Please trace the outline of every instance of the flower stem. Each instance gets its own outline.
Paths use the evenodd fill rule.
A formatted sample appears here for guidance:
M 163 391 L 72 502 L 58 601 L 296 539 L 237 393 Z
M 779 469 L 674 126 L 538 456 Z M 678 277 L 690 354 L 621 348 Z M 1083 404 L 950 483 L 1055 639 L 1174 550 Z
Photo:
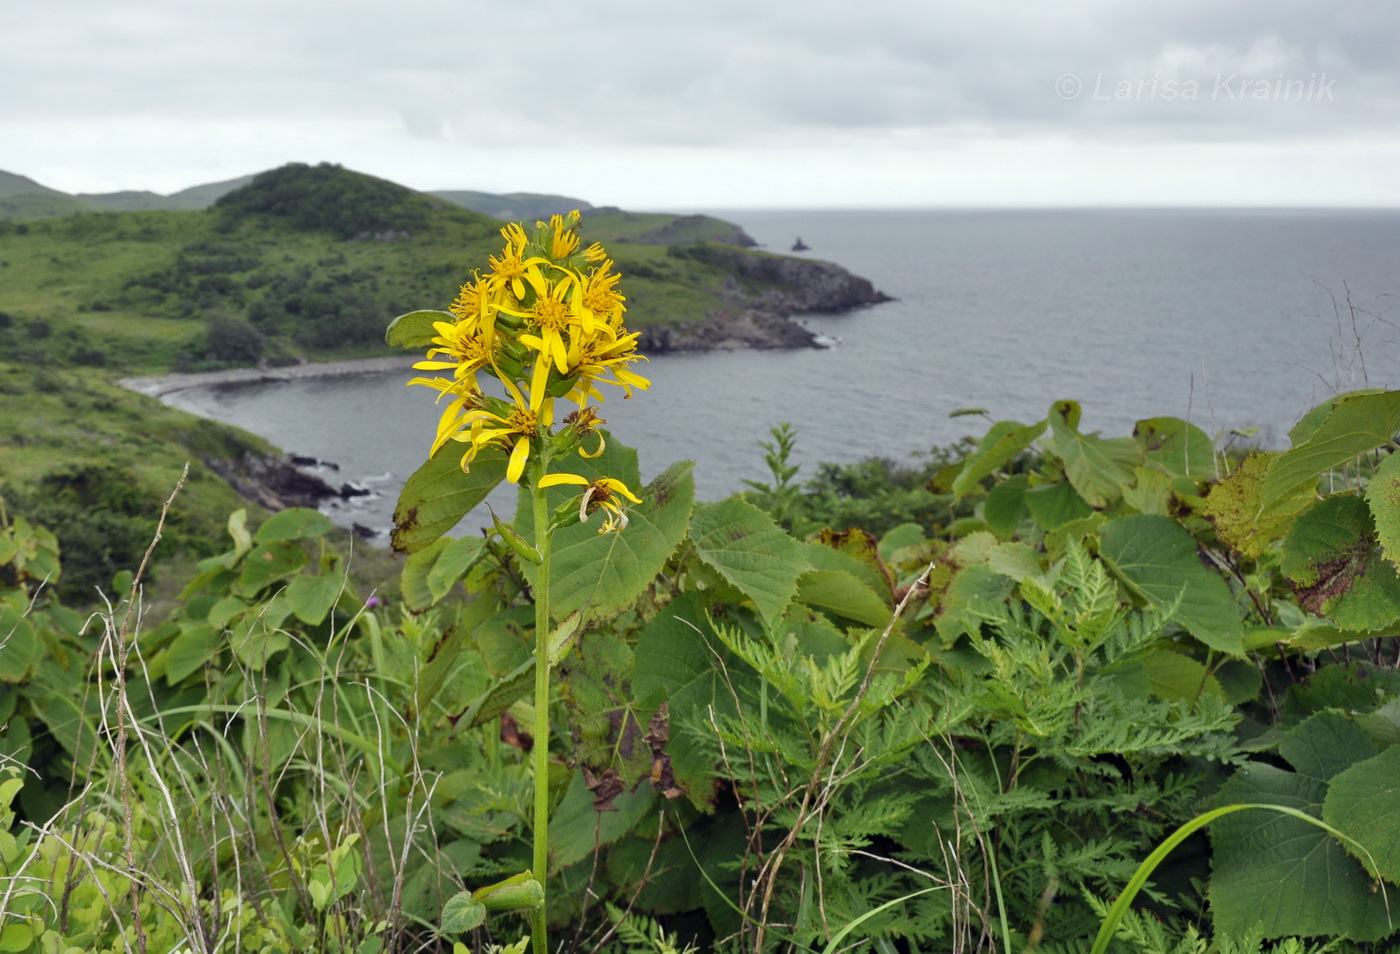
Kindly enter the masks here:
M 531 482 L 536 547 L 541 557 L 534 589 L 536 646 L 534 707 L 535 717 L 533 750 L 534 804 L 533 873 L 542 886 L 546 886 L 548 855 L 550 718 L 550 662 L 548 654 L 550 631 L 550 596 L 552 536 L 546 489 L 539 485 L 547 470 L 545 455 L 541 454 L 534 464 Z M 531 915 L 532 954 L 548 954 L 546 904 L 542 902 Z

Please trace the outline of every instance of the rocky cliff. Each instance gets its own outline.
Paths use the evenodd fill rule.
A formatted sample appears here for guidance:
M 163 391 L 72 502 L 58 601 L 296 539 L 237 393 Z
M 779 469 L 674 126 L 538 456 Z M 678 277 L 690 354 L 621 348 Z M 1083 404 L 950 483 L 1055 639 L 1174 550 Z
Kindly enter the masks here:
M 726 306 L 711 312 L 702 323 L 643 328 L 637 347 L 644 353 L 657 354 L 678 351 L 732 350 L 742 348 L 770 349 L 821 346 L 815 334 L 791 319 L 793 315 L 812 312 L 835 313 L 892 300 L 874 287 L 871 282 L 831 263 L 749 252 L 716 244 L 671 249 L 673 256 L 695 258 L 728 271 L 723 290 Z

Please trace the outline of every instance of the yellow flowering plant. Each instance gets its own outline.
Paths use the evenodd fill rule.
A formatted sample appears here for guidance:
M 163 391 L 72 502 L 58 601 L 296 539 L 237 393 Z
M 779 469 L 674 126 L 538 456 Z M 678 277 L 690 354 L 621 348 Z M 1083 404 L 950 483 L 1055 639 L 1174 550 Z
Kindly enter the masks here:
M 397 318 L 388 331 L 389 343 L 427 349 L 414 369 L 434 373 L 407 382 L 435 390 L 442 408 L 430 447 L 428 480 L 450 477 L 443 462 L 450 460 L 459 478 L 489 459 L 494 469 L 504 457 L 504 479 L 528 490 L 535 540 L 528 540 L 497 519 L 493 531 L 522 559 L 534 565 L 535 640 L 534 847 L 532 870 L 509 879 L 510 891 L 494 886 L 455 897 L 443 911 L 444 931 L 469 931 L 491 909 L 528 909 L 536 950 L 546 950 L 544 881 L 547 862 L 552 543 L 554 532 L 603 512 L 599 534 L 620 532 L 628 526 L 627 505 L 643 502 L 620 478 L 583 476 L 554 468 L 574 452 L 591 459 L 603 453 L 602 421 L 593 402 L 604 401 L 600 385 L 617 386 L 627 398 L 650 383 L 629 367 L 642 358 L 636 351 L 637 334 L 624 328 L 625 300 L 619 289 L 620 277 L 600 244 L 580 249 L 578 212 L 537 223 L 533 235 L 516 223 L 500 229 L 505 246 L 464 284 L 447 311 L 417 311 Z M 418 549 L 442 531 L 421 527 L 424 516 L 415 505 L 404 522 L 421 526 L 396 529 L 395 543 L 403 549 Z M 581 488 L 577 500 L 549 510 L 547 490 L 557 486 Z M 496 468 L 465 493 L 466 505 L 479 500 L 502 476 Z M 559 418 L 555 404 L 570 401 L 576 408 Z M 453 510 L 433 526 L 455 523 Z

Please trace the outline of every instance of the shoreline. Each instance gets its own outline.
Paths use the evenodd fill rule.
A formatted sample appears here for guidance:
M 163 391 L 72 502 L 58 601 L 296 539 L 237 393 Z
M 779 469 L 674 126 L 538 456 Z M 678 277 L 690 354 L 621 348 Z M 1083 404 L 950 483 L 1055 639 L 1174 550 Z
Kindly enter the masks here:
M 202 372 L 174 372 L 163 375 L 121 378 L 116 383 L 123 388 L 157 399 L 182 390 L 193 388 L 280 382 L 411 370 L 414 363 L 422 360 L 422 356 L 409 354 L 319 362 L 310 362 L 273 368 L 239 368 Z

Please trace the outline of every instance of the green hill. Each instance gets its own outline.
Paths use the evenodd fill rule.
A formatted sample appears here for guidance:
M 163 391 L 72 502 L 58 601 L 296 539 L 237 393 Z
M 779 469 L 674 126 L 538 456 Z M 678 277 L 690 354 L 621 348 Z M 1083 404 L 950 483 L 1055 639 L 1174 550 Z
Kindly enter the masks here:
M 442 190 L 427 193 L 435 197 L 475 212 L 508 221 L 527 221 L 547 219 L 554 214 L 565 214 L 573 210 L 588 211 L 594 207 L 584 200 L 564 196 L 521 192 L 498 194 L 467 190 Z

